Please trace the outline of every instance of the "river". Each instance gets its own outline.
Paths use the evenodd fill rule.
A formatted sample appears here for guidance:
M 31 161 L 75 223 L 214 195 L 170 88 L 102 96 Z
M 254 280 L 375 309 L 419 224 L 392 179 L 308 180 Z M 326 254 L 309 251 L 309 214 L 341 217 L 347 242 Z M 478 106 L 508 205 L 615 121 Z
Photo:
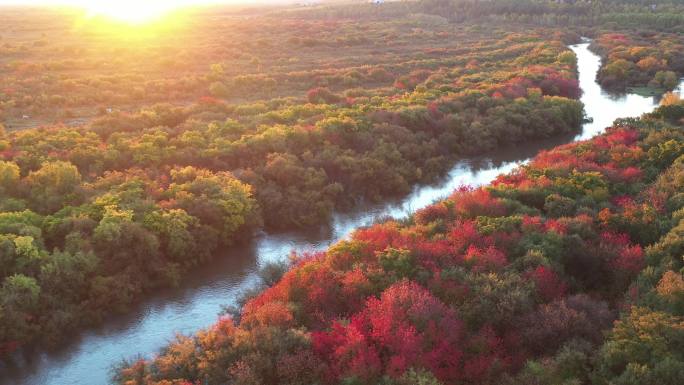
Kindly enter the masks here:
M 441 183 L 431 186 L 419 186 L 408 196 L 401 200 L 359 209 L 349 213 L 336 214 L 331 224 L 318 230 L 275 234 L 261 233 L 247 245 L 234 248 L 213 262 L 195 271 L 183 280 L 182 287 L 157 293 L 133 309 L 129 315 L 113 317 L 98 328 L 75 337 L 60 350 L 17 358 L 12 364 L 0 369 L 0 384 L 25 385 L 94 385 L 108 384 L 112 366 L 136 353 L 149 357 L 169 342 L 176 333 L 190 334 L 215 322 L 224 305 L 230 305 L 241 291 L 252 286 L 258 281 L 256 273 L 260 265 L 270 261 L 283 260 L 292 250 L 303 251 L 320 250 L 349 235 L 354 229 L 372 224 L 377 218 L 389 216 L 402 217 L 447 195 L 461 185 L 480 185 L 488 183 L 499 174 L 508 172 L 532 157 L 540 150 L 576 140 L 586 139 L 600 133 L 617 118 L 640 115 L 657 107 L 657 99 L 632 94 L 612 95 L 603 91 L 594 80 L 600 65 L 600 58 L 588 50 L 588 43 L 571 46 L 578 58 L 579 81 L 586 113 L 594 122 L 585 123 L 579 135 L 534 142 L 503 149 L 492 155 L 464 160 L 455 165 Z

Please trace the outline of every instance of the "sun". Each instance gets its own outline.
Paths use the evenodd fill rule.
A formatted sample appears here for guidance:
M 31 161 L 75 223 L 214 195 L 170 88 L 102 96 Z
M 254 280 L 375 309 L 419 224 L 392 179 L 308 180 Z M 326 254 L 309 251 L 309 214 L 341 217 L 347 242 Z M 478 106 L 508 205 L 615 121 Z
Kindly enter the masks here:
M 179 0 L 117 0 L 115 1 L 83 1 L 82 5 L 86 10 L 89 17 L 103 16 L 118 21 L 133 24 L 141 24 L 153 21 L 161 18 L 170 12 L 185 5 L 183 1 Z

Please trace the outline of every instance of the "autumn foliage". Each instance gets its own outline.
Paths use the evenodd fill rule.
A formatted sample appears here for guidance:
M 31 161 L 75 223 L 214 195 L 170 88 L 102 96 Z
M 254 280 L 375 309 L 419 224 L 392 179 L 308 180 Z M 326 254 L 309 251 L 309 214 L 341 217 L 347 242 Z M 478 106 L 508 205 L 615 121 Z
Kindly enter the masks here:
M 164 380 L 197 380 L 217 383 L 246 378 L 265 384 L 305 382 L 331 384 L 405 383 L 409 377 L 445 384 L 529 383 L 530 378 L 587 378 L 581 365 L 563 373 L 559 371 L 569 354 L 577 359 L 602 348 L 605 332 L 635 294 L 632 284 L 648 263 L 645 247 L 667 233 L 678 188 L 668 182 L 681 167 L 673 158 L 684 153 L 681 148 L 668 164 L 660 161 L 663 142 L 683 143 L 683 134 L 656 121 L 634 120 L 614 127 L 602 136 L 543 152 L 526 165 L 482 188 L 460 188 L 447 199 L 418 211 L 407 224 L 391 220 L 355 232 L 352 237 L 333 246 L 324 253 L 301 257 L 280 281 L 247 303 L 237 321 L 223 320 L 229 324 L 230 344 L 205 345 L 219 333 L 216 328 L 204 331 L 187 343 L 193 344 L 200 354 L 182 363 L 196 369 L 188 376 L 179 376 L 159 366 L 168 353 L 146 363 L 145 383 L 162 384 Z M 681 276 L 669 271 L 652 290 L 677 307 L 682 285 Z M 214 366 L 239 368 L 230 372 L 206 371 Z M 282 363 L 288 362 L 287 377 L 277 377 Z M 122 372 L 121 383 L 137 383 Z M 609 349 L 596 359 L 612 360 Z M 532 372 L 534 365 L 541 365 L 544 371 Z M 610 372 L 597 374 L 610 379 Z M 220 357 L 216 362 L 204 357 Z

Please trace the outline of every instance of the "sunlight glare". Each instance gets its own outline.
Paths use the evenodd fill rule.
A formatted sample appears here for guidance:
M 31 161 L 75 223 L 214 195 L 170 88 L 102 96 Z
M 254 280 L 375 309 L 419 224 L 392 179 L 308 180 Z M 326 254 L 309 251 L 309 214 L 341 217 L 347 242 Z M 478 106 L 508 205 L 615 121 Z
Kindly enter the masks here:
M 115 1 L 83 1 L 81 5 L 86 9 L 89 17 L 101 16 L 113 19 L 119 21 L 134 24 L 140 24 L 152 21 L 160 18 L 169 12 L 188 4 L 186 2 L 178 0 L 119 0 Z

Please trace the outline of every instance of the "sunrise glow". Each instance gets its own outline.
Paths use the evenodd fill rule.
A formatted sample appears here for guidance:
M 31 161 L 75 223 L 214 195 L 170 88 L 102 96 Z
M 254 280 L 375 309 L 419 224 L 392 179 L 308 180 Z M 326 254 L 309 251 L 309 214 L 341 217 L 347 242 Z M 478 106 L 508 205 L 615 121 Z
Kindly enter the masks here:
M 187 2 L 168 0 L 150 0 L 146 1 L 132 0 L 120 0 L 115 2 L 84 1 L 82 5 L 86 10 L 88 15 L 92 17 L 98 16 L 102 16 L 119 21 L 135 24 L 139 24 L 144 23 L 158 19 L 162 17 L 172 10 L 188 5 Z

